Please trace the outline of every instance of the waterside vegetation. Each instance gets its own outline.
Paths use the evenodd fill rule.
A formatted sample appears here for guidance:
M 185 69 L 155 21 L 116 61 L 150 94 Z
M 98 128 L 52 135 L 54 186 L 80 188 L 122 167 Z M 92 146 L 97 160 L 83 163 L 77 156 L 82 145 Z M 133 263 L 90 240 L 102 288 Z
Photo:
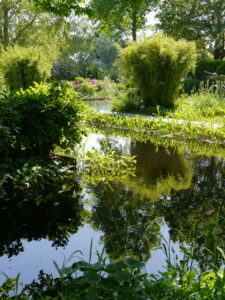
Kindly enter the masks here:
M 162 117 L 148 118 L 141 117 L 138 115 L 135 117 L 130 117 L 125 115 L 115 114 L 103 114 L 97 111 L 91 111 L 86 114 L 86 120 L 87 124 L 96 126 L 97 127 L 108 127 L 118 129 L 128 129 L 132 131 L 143 131 L 150 134 L 154 133 L 158 133 L 159 135 L 168 136 L 170 137 L 175 136 L 183 138 L 192 139 L 199 141 L 204 141 L 215 142 L 223 144 L 225 137 L 224 126 L 212 124 L 208 124 L 200 122 L 193 122 L 188 120 L 186 121 L 170 119 L 171 120 L 166 120 Z
M 3 299 L 16 299 L 20 300 L 37 299 L 116 299 L 131 299 L 135 300 L 142 299 L 215 299 L 222 300 L 225 292 L 225 277 L 224 264 L 225 256 L 223 251 L 219 246 L 214 244 L 219 235 L 218 228 L 218 223 L 222 221 L 219 213 L 218 213 L 214 224 L 206 224 L 203 233 L 196 232 L 194 228 L 190 238 L 192 240 L 191 247 L 181 246 L 182 258 L 179 260 L 173 248 L 166 241 L 162 246 L 166 259 L 166 270 L 157 274 L 148 274 L 145 270 L 145 264 L 133 258 L 128 258 L 115 262 L 109 262 L 103 251 L 95 253 L 98 261 L 92 264 L 92 244 L 91 242 L 89 261 L 82 260 L 76 261 L 69 266 L 68 265 L 78 255 L 83 254 L 79 251 L 75 251 L 68 259 L 64 261 L 61 268 L 54 262 L 56 268 L 59 274 L 59 278 L 53 278 L 51 274 L 39 273 L 39 281 L 34 281 L 30 284 L 25 286 L 22 292 L 18 294 L 19 275 L 15 278 L 7 278 L 1 287 L 0 294 Z M 212 248 L 206 249 L 199 247 L 196 239 L 197 235 L 201 235 L 207 239 Z M 212 260 L 205 264 L 203 270 L 199 261 L 199 257 L 207 255 L 207 253 L 212 256 Z M 14 297 L 9 294 L 14 292 Z
M 117 300 L 128 299 L 214 299 L 223 300 L 225 293 L 225 246 L 224 242 L 225 214 L 224 208 L 225 190 L 225 39 L 224 0 L 171 1 L 143 0 L 114 0 L 110 1 L 100 0 L 5 0 L 0 3 L 0 234 L 0 257 L 12 258 L 25 250 L 25 243 L 44 239 L 50 241 L 53 247 L 65 247 L 82 226 L 87 225 L 101 235 L 99 240 L 104 246 L 102 253 L 97 252 L 93 263 L 92 242 L 88 262 L 77 257 L 82 251 L 75 251 L 61 268 L 55 263 L 58 277 L 40 271 L 39 280 L 20 288 L 20 274 L 15 278 L 9 278 L 1 272 L 0 298 L 21 300 L 36 299 L 113 299 Z M 164 251 L 165 270 L 155 274 L 145 271 L 153 250 Z M 146 15 L 156 7 L 160 23 L 150 29 L 155 32 L 151 37 L 139 37 L 138 30 L 142 29 L 145 36 Z M 102 113 L 84 104 L 97 100 L 106 100 L 114 113 Z M 89 133 L 97 133 L 97 141 L 93 148 L 86 150 L 85 140 Z M 169 241 L 163 240 L 162 229 L 164 225 L 168 228 Z M 170 241 L 179 244 L 179 253 L 170 245 Z M 148 116 L 127 116 L 127 111 Z M 157 28 L 164 32 L 157 33 Z

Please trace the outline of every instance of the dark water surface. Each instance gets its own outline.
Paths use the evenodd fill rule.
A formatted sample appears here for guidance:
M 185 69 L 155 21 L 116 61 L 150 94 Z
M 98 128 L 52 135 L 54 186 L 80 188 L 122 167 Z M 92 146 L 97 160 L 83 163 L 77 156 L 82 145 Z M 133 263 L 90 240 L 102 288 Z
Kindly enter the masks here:
M 117 153 L 130 156 L 137 156 L 136 177 L 128 178 L 122 183 L 114 183 L 113 192 L 109 189 L 105 190 L 101 184 L 97 188 L 89 187 L 90 191 L 95 193 L 94 201 L 87 190 L 83 197 L 79 181 L 73 183 L 72 187 L 60 195 L 57 191 L 57 187 L 53 187 L 53 191 L 46 193 L 46 199 L 37 206 L 34 201 L 30 202 L 19 201 L 24 197 L 20 194 L 17 201 L 6 206 L 0 205 L 0 270 L 12 278 L 21 273 L 21 282 L 27 283 L 36 278 L 40 270 L 57 275 L 53 262 L 54 259 L 61 267 L 64 258 L 68 258 L 77 248 L 82 251 L 85 259 L 88 259 L 91 240 L 93 238 L 93 249 L 101 251 L 105 242 L 107 241 L 105 251 L 110 260 L 115 260 L 128 256 L 133 256 L 147 262 L 147 271 L 155 273 L 165 265 L 165 256 L 159 248 L 164 239 L 171 242 L 178 254 L 180 241 L 189 244 L 189 237 L 196 220 L 200 229 L 215 218 L 218 210 L 225 215 L 225 162 L 219 157 L 207 157 L 195 155 L 190 155 L 188 151 L 179 153 L 172 148 L 157 147 L 149 141 L 144 143 L 125 138 L 91 134 L 86 145 L 87 149 L 95 148 L 102 151 L 104 144 L 113 148 Z M 1 283 L 4 277 L 0 277 Z

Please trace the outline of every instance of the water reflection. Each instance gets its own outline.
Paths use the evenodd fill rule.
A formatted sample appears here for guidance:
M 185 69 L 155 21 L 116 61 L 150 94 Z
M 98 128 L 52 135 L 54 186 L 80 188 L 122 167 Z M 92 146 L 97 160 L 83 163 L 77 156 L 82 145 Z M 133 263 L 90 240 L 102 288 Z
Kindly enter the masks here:
M 5 182 L 3 187 L 4 193 L 4 198 L 0 196 L 0 256 L 5 254 L 9 257 L 17 255 L 24 250 L 22 239 L 25 239 L 30 242 L 33 240 L 39 240 L 42 238 L 46 238 L 51 241 L 53 247 L 65 246 L 69 240 L 69 235 L 76 233 L 78 229 L 82 224 L 84 215 L 85 215 L 80 195 L 81 191 L 79 184 L 75 179 L 75 177 L 71 175 L 67 177 L 58 178 L 49 182 L 43 183 L 40 175 L 40 180 L 30 187 L 25 187 L 23 181 L 13 184 L 10 179 Z
M 141 260 L 146 261 L 151 257 L 151 250 L 159 246 L 159 234 L 162 221 L 160 217 L 155 209 L 155 205 L 148 199 L 138 199 L 135 193 L 131 192 L 123 184 L 118 184 L 114 186 L 114 193 L 110 190 L 104 191 L 100 189 L 96 189 L 95 191 L 97 199 L 93 206 L 92 224 L 94 228 L 103 232 L 102 240 L 106 243 L 106 252 L 110 258 L 114 260 L 120 258 L 127 256 L 134 256 Z
M 170 236 L 173 241 L 191 243 L 191 233 L 196 221 L 198 235 L 197 242 L 199 248 L 207 247 L 213 248 L 212 241 L 200 234 L 206 224 L 215 222 L 218 209 L 222 220 L 225 215 L 224 207 L 225 195 L 225 162 L 221 159 L 201 157 L 190 158 L 188 154 L 181 155 L 171 148 L 157 147 L 150 142 L 144 143 L 135 141 L 130 143 L 130 149 L 124 148 L 131 156 L 136 155 L 136 178 L 129 178 L 124 182 L 113 186 L 114 191 L 104 191 L 100 188 L 95 189 L 97 199 L 93 207 L 92 223 L 95 228 L 104 232 L 102 239 L 106 243 L 106 251 L 110 258 L 116 259 L 131 255 L 143 260 L 148 260 L 153 249 L 157 248 L 160 243 L 160 229 L 163 219 L 169 228 Z M 219 223 L 218 236 L 221 240 L 218 244 L 222 245 L 225 234 L 223 226 Z M 123 154 L 123 147 L 115 146 L 117 153 Z M 116 141 L 112 139 L 109 146 L 113 146 Z M 198 257 L 200 265 L 205 258 Z M 106 138 L 100 144 L 108 142 L 110 138 Z M 204 255 L 211 259 L 210 255 Z
M 143 197 L 147 197 L 153 201 L 157 201 L 161 195 L 168 195 L 173 190 L 177 191 L 190 188 L 192 177 L 192 169 L 189 162 L 185 156 L 177 153 L 173 148 L 167 148 L 160 146 L 156 146 L 149 141 L 145 143 L 136 141 L 131 143 L 131 155 L 136 157 L 137 162 L 136 167 L 136 179 L 127 183 L 135 193 L 140 195 Z
M 30 241 L 44 238 L 52 241 L 52 247 L 67 246 L 71 234 L 75 234 L 79 228 L 84 222 L 88 222 L 96 231 L 101 232 L 101 241 L 106 243 L 106 252 L 110 259 L 114 260 L 131 255 L 145 261 L 151 257 L 151 252 L 159 247 L 161 240 L 160 233 L 162 224 L 166 223 L 169 229 L 170 236 L 173 241 L 191 243 L 190 234 L 193 228 L 194 223 L 197 222 L 197 230 L 201 230 L 206 223 L 215 221 L 219 209 L 221 217 L 225 217 L 225 162 L 220 158 L 196 156 L 190 157 L 187 153 L 181 154 L 170 147 L 157 146 L 150 142 L 143 143 L 120 138 L 113 138 L 101 135 L 98 141 L 98 145 L 91 145 L 102 151 L 114 147 L 116 154 L 136 156 L 137 163 L 136 168 L 136 178 L 132 177 L 123 182 L 113 184 L 114 191 L 103 189 L 103 183 L 96 187 L 91 187 L 96 196 L 90 208 L 89 219 L 84 218 L 88 212 L 84 209 L 80 186 L 75 176 L 71 172 L 66 176 L 58 177 L 50 185 L 44 185 L 41 190 L 36 189 L 39 184 L 33 189 L 26 189 L 26 193 L 21 187 L 14 190 L 10 184 L 6 189 L 8 194 L 5 198 L 0 195 L 0 257 L 4 254 L 10 257 L 23 251 L 23 239 Z M 214 241 L 199 234 L 197 242 L 200 248 L 216 246 Z M 219 244 L 224 245 L 225 226 L 219 225 L 217 238 Z M 203 257 L 199 257 L 199 264 L 203 261 Z M 213 259 L 206 253 L 208 260 Z M 55 257 L 50 257 L 51 262 Z
M 213 157 L 207 158 L 202 157 L 193 159 L 192 163 L 193 167 L 193 174 L 192 183 L 189 189 L 186 190 L 172 191 L 169 198 L 165 197 L 159 200 L 158 205 L 170 230 L 170 236 L 172 240 L 182 242 L 191 243 L 190 234 L 193 230 L 194 223 L 196 223 L 196 240 L 198 247 L 202 249 L 206 247 L 211 250 L 216 251 L 217 247 L 225 248 L 224 242 L 225 232 L 224 220 L 225 216 L 225 163 L 222 159 Z M 217 215 L 219 211 L 218 225 L 216 230 L 211 229 L 212 235 L 208 234 L 202 234 L 207 224 L 211 224 L 215 225 L 217 222 Z M 199 257 L 198 259 L 200 264 L 203 265 L 205 260 L 213 262 L 213 258 L 208 250 L 204 250 L 204 257 Z

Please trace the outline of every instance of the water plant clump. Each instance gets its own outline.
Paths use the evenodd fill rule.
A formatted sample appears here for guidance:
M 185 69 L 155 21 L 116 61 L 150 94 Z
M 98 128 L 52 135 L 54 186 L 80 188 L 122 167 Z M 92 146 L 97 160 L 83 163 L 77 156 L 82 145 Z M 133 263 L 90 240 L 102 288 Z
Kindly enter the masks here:
M 225 136 L 224 127 L 222 126 L 214 126 L 214 124 L 206 124 L 201 122 L 197 123 L 187 120 L 188 121 L 176 120 L 165 120 L 161 117 L 153 118 L 149 118 L 139 117 L 139 114 L 135 117 L 129 117 L 125 115 L 115 114 L 103 114 L 95 110 L 90 110 L 86 114 L 86 120 L 85 118 L 87 124 L 96 126 L 98 128 L 105 127 L 109 127 L 117 129 L 127 129 L 135 131 L 141 131 L 152 133 L 157 133 L 165 136 L 166 135 L 192 139 L 200 141 L 208 141 L 224 143 Z

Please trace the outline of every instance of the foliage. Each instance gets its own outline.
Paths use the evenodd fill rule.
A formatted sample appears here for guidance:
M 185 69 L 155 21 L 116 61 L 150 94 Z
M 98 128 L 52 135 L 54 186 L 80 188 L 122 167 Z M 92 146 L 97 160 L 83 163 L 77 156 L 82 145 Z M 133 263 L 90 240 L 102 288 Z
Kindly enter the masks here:
M 198 80 L 206 82 L 206 81 L 210 79 L 210 75 L 204 72 L 206 71 L 212 73 L 216 73 L 219 75 L 223 74 L 224 76 L 225 74 L 225 61 L 223 60 L 200 60 L 196 65 L 195 76 Z
M 104 100 L 108 100 L 118 96 L 120 93 L 120 87 L 114 82 L 106 78 L 103 80 L 89 79 L 91 78 L 76 77 L 75 80 L 70 81 L 74 90 L 77 94 L 78 99 L 81 99 L 85 101 Z M 64 80 L 61 81 L 64 82 Z
M 133 130 L 129 130 L 121 128 L 121 129 L 113 127 L 114 128 L 99 126 L 97 125 L 98 129 L 91 128 L 95 134 L 97 130 L 98 133 L 104 134 L 108 136 L 109 134 L 113 137 L 117 138 L 118 137 L 130 138 L 133 140 L 139 141 L 145 143 L 149 141 L 158 149 L 161 145 L 165 148 L 173 148 L 175 152 L 182 153 L 188 151 L 192 157 L 197 154 L 196 153 L 207 158 L 211 156 L 219 157 L 223 159 L 225 158 L 225 149 L 224 144 L 214 143 L 208 143 L 208 141 L 202 141 L 191 139 L 186 139 L 169 135 L 165 139 L 165 135 L 160 135 L 156 132 L 149 135 L 149 133 L 143 130 L 142 131 L 138 130 L 139 131 Z
M 83 84 L 85 81 L 86 80 L 82 77 L 76 77 L 75 80 L 75 84 Z
M 185 0 L 166 0 L 161 2 L 157 16 L 159 20 L 158 26 L 164 33 L 177 39 L 184 38 L 190 41 L 196 41 L 199 49 L 209 50 L 213 55 L 215 59 L 223 59 L 225 56 L 224 34 L 225 30 L 225 20 L 224 18 L 225 4 L 223 0 L 199 0 L 195 1 Z
M 81 134 L 85 132 L 80 127 L 80 122 L 82 118 L 83 108 L 82 104 L 76 101 L 76 95 L 73 91 L 72 87 L 65 83 L 53 82 L 50 84 L 40 84 L 35 83 L 35 86 L 30 88 L 25 91 L 21 90 L 15 94 L 9 95 L 1 99 L 1 107 L 7 106 L 8 113 L 3 120 L 3 126 L 8 127 L 12 130 L 10 121 L 15 114 L 17 118 L 12 125 L 17 128 L 17 132 L 14 132 L 12 149 L 21 151 L 22 149 L 32 153 L 34 155 L 48 156 L 55 146 L 59 146 L 64 149 L 74 146 L 81 141 Z
M 65 39 L 66 31 L 68 27 L 68 23 L 61 17 L 54 16 L 46 13 L 44 14 L 38 11 L 34 6 L 33 1 L 23 0 L 18 1 L 14 0 L 5 0 L 0 2 L 0 21 L 1 27 L 0 44 L 6 51 L 8 47 L 13 47 L 17 45 L 24 47 L 44 47 L 50 56 L 50 53 L 57 52 L 59 47 L 65 46 Z M 52 39 L 48 39 L 50 35 Z
M 225 81 L 225 64 L 224 60 L 208 60 L 204 59 L 206 60 L 199 60 L 196 65 L 195 72 L 192 73 L 194 74 L 190 74 L 190 77 L 186 78 L 184 82 L 184 91 L 189 94 L 193 91 L 197 91 L 201 85 L 201 82 L 204 82 L 205 85 L 210 86 L 216 86 L 218 79 L 223 85 Z M 217 78 L 217 74 L 220 77 L 222 78 Z
M 150 38 L 146 38 L 136 43 L 130 43 L 127 48 L 120 50 L 120 62 L 122 69 L 125 74 L 132 82 L 136 86 L 141 90 L 141 95 L 146 105 L 147 106 L 156 104 L 168 107 L 172 106 L 181 82 L 183 78 L 194 65 L 196 58 L 195 47 L 193 43 L 189 43 L 183 40 L 175 41 L 171 38 L 166 37 L 161 33 Z
M 136 116 L 137 117 L 130 117 L 122 115 L 105 114 L 92 110 L 88 114 L 88 111 L 85 119 L 87 124 L 96 126 L 98 128 L 107 127 L 105 128 L 128 129 L 132 131 L 137 131 L 141 133 L 144 129 L 145 134 L 150 133 L 156 133 L 164 135 L 168 135 L 171 137 L 178 137 L 186 139 L 187 138 L 200 141 L 205 141 L 218 142 L 223 143 L 224 141 L 225 134 L 223 125 L 208 124 L 203 122 L 194 122 L 187 120 L 184 121 L 180 120 L 172 119 L 168 120 L 161 117 L 155 118 L 148 118 Z
M 75 61 L 73 59 L 69 58 L 63 58 L 59 57 L 53 64 L 52 69 L 52 73 L 51 73 L 53 77 L 59 80 L 73 80 L 77 75 L 76 67 L 77 65 Z
M 112 69 L 113 65 L 115 61 L 118 56 L 118 51 L 112 39 L 103 34 L 100 34 L 95 43 L 95 50 L 97 61 L 98 64 L 104 69 L 108 70 Z
M 90 0 L 90 6 L 93 11 L 93 17 L 100 22 L 100 29 L 110 35 L 114 36 L 118 36 L 124 33 L 132 35 L 133 40 L 137 40 L 137 30 L 143 28 L 146 22 L 146 14 L 154 8 L 158 1 L 156 0 L 147 1 L 145 0 L 135 0 L 137 1 L 129 0 L 119 0 L 121 1 L 114 0 L 108 1 L 106 5 L 105 0 Z
M 130 187 L 132 184 L 132 188 L 138 180 L 138 178 L 132 178 L 128 177 L 120 183 L 115 182 L 112 184 L 113 192 L 109 189 L 100 187 L 94 188 L 95 196 L 92 209 L 93 213 L 90 219 L 94 229 L 101 233 L 100 240 L 105 243 L 105 250 L 108 257 L 113 261 L 119 260 L 125 257 L 131 256 L 146 262 L 151 256 L 152 251 L 159 248 L 160 242 L 160 229 L 162 222 L 162 220 L 159 215 L 159 210 L 155 211 L 155 204 L 148 197 L 150 193 L 145 195 L 142 199 L 138 191 L 146 190 L 144 186 L 141 186 L 135 191 Z M 131 185 L 126 185 L 128 180 Z
M 82 260 L 74 262 L 69 268 L 66 264 L 80 251 L 74 252 L 60 269 L 55 262 L 60 278 L 53 279 L 52 275 L 41 273 L 39 275 L 40 282 L 33 281 L 30 285 L 29 284 L 19 296 L 17 293 L 17 289 L 19 277 L 6 280 L 4 284 L 1 288 L 1 292 L 5 299 L 13 299 L 9 296 L 8 291 L 15 291 L 17 299 L 23 300 L 28 299 L 26 292 L 35 299 L 100 299 L 186 299 L 222 299 L 225 292 L 225 270 L 220 266 L 211 266 L 205 271 L 200 271 L 192 265 L 193 255 L 196 249 L 182 246 L 179 248 L 183 255 L 182 259 L 178 260 L 173 264 L 170 258 L 170 252 L 172 251 L 168 245 L 163 244 L 163 248 L 167 259 L 166 271 L 160 272 L 156 275 L 143 272 L 144 264 L 136 259 L 129 257 L 117 262 L 108 263 L 103 253 L 97 253 L 98 259 L 97 263 L 91 263 L 91 253 L 88 262 Z M 220 249 L 221 254 L 224 262 L 224 252 Z
M 14 142 L 14 136 L 18 133 L 18 129 L 17 124 L 19 117 L 16 111 L 12 111 L 9 104 L 9 99 L 7 94 L 1 91 L 0 94 L 0 154 L 7 154 L 10 150 L 11 146 L 13 146 Z
M 136 101 L 127 95 L 125 94 L 123 94 L 121 98 L 118 99 L 118 98 L 115 99 L 112 104 L 112 111 L 121 112 L 137 112 L 138 110 L 138 106 Z
M 96 26 L 89 21 L 83 18 L 79 18 L 72 16 L 68 21 L 70 25 L 70 32 L 67 37 L 66 41 L 67 47 L 63 47 L 57 61 L 54 65 L 52 74 L 58 79 L 63 80 L 72 80 L 78 76 L 88 77 L 92 78 L 103 79 L 106 74 L 109 76 L 113 76 L 111 69 L 117 56 L 117 50 L 112 39 L 100 34 L 100 35 L 96 33 Z M 115 69 L 115 66 L 113 70 L 118 77 Z
M 174 111 L 170 113 L 167 113 L 167 116 L 177 119 L 193 120 L 198 121 L 203 121 L 209 123 L 215 123 L 219 124 L 223 123 L 223 121 L 225 114 L 225 106 L 224 99 L 220 97 L 220 94 L 214 91 L 208 92 L 208 88 L 200 87 L 199 92 L 192 94 L 188 96 L 182 96 L 176 100 L 176 107 Z
M 29 47 L 27 48 L 16 46 L 15 47 L 6 49 L 8 51 L 3 51 L 1 55 L 0 62 L 0 72 L 8 89 L 12 91 L 17 90 L 21 88 L 25 89 L 31 86 L 36 82 L 46 81 L 45 80 L 50 77 L 51 70 L 52 64 L 52 60 L 56 57 L 51 57 L 51 51 L 46 53 L 46 49 L 39 47 Z
M 135 156 L 131 157 L 117 155 L 112 148 L 109 152 L 105 149 L 104 153 L 100 153 L 93 149 L 93 150 L 86 152 L 83 151 L 83 155 L 78 156 L 78 164 L 80 167 L 79 172 L 82 173 L 81 177 L 83 183 L 87 182 L 93 185 L 93 186 L 97 186 L 100 182 L 104 182 L 104 185 L 112 189 L 111 184 L 115 181 L 121 181 L 125 180 L 128 176 L 134 176 L 135 166 L 136 162 L 135 160 Z
M 200 82 L 198 79 L 191 74 L 191 75 L 185 78 L 183 84 L 182 91 L 180 92 L 184 92 L 186 94 L 190 95 L 190 94 L 198 91 L 199 90 Z
M 75 167 L 76 163 L 74 159 L 70 159 L 58 156 L 53 158 L 44 160 L 39 157 L 28 157 L 21 155 L 15 158 L 11 156 L 1 157 L 0 166 L 0 224 L 1 222 L 0 231 L 1 236 L 0 247 L 0 256 L 7 255 L 9 258 L 24 251 L 24 240 L 30 241 L 45 238 L 52 242 L 53 247 L 61 247 L 67 245 L 69 238 L 69 234 L 76 233 L 78 229 L 82 224 L 86 216 L 86 212 L 81 201 L 81 189 L 76 177 Z
M 83 0 L 32 0 L 38 8 L 39 8 L 45 11 L 53 13 L 57 15 L 65 16 L 69 16 L 72 10 L 78 14 L 88 12 L 83 6 Z

